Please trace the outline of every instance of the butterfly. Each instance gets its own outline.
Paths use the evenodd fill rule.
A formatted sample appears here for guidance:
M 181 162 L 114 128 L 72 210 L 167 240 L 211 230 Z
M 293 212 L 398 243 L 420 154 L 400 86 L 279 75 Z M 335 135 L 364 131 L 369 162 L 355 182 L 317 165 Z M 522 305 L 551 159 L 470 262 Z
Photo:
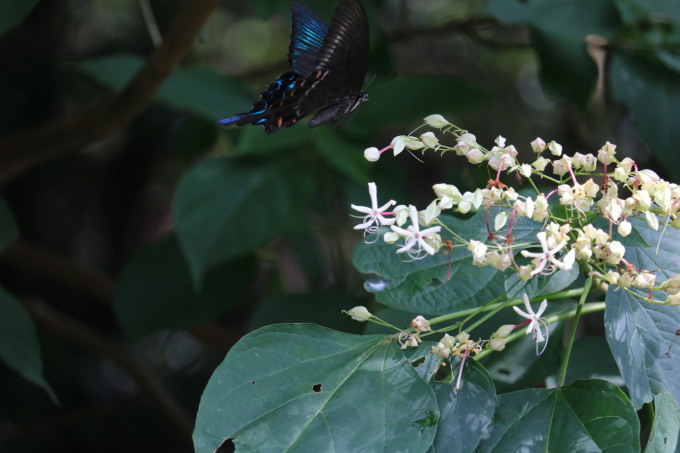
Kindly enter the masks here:
M 358 0 L 340 0 L 329 27 L 305 6 L 294 1 L 291 6 L 292 14 L 292 30 L 288 56 L 288 62 L 291 70 L 282 74 L 267 87 L 249 112 L 239 114 L 217 122 L 222 126 L 254 124 L 263 126 L 266 133 L 270 134 L 296 123 L 302 118 L 315 113 L 308 125 L 314 127 L 325 123 L 341 115 L 351 112 L 368 99 L 368 94 L 361 91 L 368 65 L 369 43 L 369 30 L 365 12 Z

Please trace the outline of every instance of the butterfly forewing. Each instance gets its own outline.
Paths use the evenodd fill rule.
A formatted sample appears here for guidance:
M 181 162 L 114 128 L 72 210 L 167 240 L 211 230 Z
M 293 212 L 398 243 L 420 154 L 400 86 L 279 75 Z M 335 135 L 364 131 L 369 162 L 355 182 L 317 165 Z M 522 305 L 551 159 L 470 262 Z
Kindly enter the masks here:
M 356 0 L 341 0 L 334 15 L 323 45 L 318 55 L 317 68 L 328 70 L 341 76 L 349 88 L 356 92 L 360 90 L 367 72 L 369 49 L 369 33 L 366 15 L 362 5 Z
M 315 14 L 302 4 L 294 1 L 291 6 L 292 10 L 292 30 L 288 56 L 289 65 L 293 70 L 302 75 L 310 74 L 315 68 L 319 52 L 324 42 L 327 32 L 327 27 Z

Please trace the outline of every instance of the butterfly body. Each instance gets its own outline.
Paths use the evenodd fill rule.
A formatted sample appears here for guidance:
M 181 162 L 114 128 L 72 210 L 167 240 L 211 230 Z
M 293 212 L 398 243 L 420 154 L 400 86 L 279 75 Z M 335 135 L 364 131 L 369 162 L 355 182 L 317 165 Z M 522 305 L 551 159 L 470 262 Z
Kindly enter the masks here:
M 308 115 L 315 114 L 309 123 L 310 127 L 318 126 L 355 109 L 369 97 L 360 90 L 367 70 L 369 46 L 367 18 L 359 0 L 340 0 L 330 26 L 326 26 L 315 14 L 301 4 L 293 2 L 292 7 L 293 28 L 288 55 L 288 60 L 291 70 L 281 75 L 262 92 L 250 111 L 219 121 L 222 126 L 251 124 L 264 126 L 265 132 L 273 133 L 284 127 L 289 127 Z

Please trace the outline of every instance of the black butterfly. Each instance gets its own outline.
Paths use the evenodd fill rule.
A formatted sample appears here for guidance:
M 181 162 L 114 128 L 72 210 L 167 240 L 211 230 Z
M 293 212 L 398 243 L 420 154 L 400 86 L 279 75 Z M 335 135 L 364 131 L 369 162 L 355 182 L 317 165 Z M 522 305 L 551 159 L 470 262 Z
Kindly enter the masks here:
M 368 95 L 361 90 L 367 69 L 369 49 L 369 31 L 365 12 L 358 0 L 340 0 L 333 17 L 329 28 L 309 9 L 293 0 L 292 7 L 292 32 L 288 55 L 288 62 L 292 70 L 281 75 L 267 87 L 250 111 L 219 121 L 222 126 L 251 124 L 264 126 L 265 132 L 271 134 L 284 127 L 289 127 L 304 117 L 317 112 L 309 123 L 310 127 L 317 126 L 356 109 L 360 103 L 368 99 Z

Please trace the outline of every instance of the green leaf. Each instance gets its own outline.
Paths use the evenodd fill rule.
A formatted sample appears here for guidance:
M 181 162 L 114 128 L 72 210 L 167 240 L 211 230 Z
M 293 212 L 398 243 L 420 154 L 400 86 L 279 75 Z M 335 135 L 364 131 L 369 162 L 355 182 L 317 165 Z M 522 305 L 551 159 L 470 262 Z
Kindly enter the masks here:
M 680 404 L 680 360 L 666 356 L 667 349 L 676 336 L 675 332 L 680 328 L 680 311 L 677 306 L 666 306 L 647 302 L 629 291 L 618 289 L 611 285 L 606 296 L 605 323 L 606 337 L 635 407 L 640 408 L 645 402 L 651 402 L 654 394 L 671 393 Z M 680 231 L 670 227 L 664 232 L 651 230 L 644 222 L 633 219 L 634 224 L 646 242 L 653 247 L 634 247 L 626 249 L 625 260 L 640 269 L 656 270 L 657 283 L 680 272 Z M 656 291 L 654 297 L 664 299 L 666 295 Z M 660 242 L 661 246 L 657 250 L 656 246 Z M 640 293 L 644 298 L 646 293 Z
M 180 245 L 189 265 L 194 283 L 198 284 L 206 271 L 220 264 L 248 253 L 289 228 L 297 221 L 296 217 L 304 208 L 311 186 L 310 177 L 298 167 L 272 161 L 265 163 L 228 158 L 212 158 L 200 163 L 185 175 L 179 185 L 174 199 L 176 228 Z
M 355 250 L 353 261 L 356 268 L 361 272 L 370 276 L 370 281 L 364 286 L 367 290 L 375 292 L 378 302 L 406 311 L 419 313 L 425 315 L 437 315 L 459 310 L 481 306 L 504 293 L 504 274 L 491 267 L 479 267 L 472 264 L 470 252 L 460 247 L 450 253 L 441 253 L 419 260 L 407 262 L 402 261 L 402 256 L 396 254 L 396 246 L 379 241 L 373 244 L 360 243 Z M 480 212 L 467 219 L 459 219 L 444 215 L 440 216 L 440 220 L 457 234 L 467 239 L 486 240 L 488 234 L 486 228 L 486 213 Z M 512 231 L 516 241 L 535 235 L 540 224 L 521 217 L 515 224 Z M 446 240 L 446 233 L 444 229 L 440 234 Z M 505 234 L 501 230 L 498 234 Z
M 433 382 L 432 386 L 439 405 L 440 419 L 438 428 L 433 447 L 427 451 L 433 453 L 440 452 L 454 453 L 463 452 L 473 452 L 490 424 L 495 410 L 496 398 L 494 383 L 489 374 L 483 367 L 473 359 L 468 359 L 462 375 L 462 384 L 460 390 L 455 390 L 455 380 L 445 383 Z M 452 365 L 452 371 L 456 372 L 460 364 L 460 360 Z
M 39 2 L 39 0 L 24 0 L 20 1 L 12 0 L 0 0 L 0 34 L 3 34 L 23 21 L 26 16 L 30 13 Z
M 195 289 L 192 283 L 188 267 L 181 253 L 175 236 L 171 235 L 142 249 L 128 263 L 119 276 L 115 294 L 115 311 L 128 336 L 134 341 L 152 332 L 169 329 L 184 329 L 214 319 L 236 302 L 253 281 L 255 264 L 251 256 L 223 264 L 208 272 L 199 289 Z
M 535 451 L 559 453 L 586 452 L 636 452 L 640 450 L 639 435 L 639 423 L 635 411 L 624 393 L 615 386 L 604 380 L 578 381 L 569 386 L 558 389 L 531 389 L 500 395 L 489 437 L 481 442 L 479 452 L 499 452 Z
M 608 73 L 611 91 L 614 99 L 628 106 L 635 122 L 637 131 L 667 172 L 675 179 L 680 179 L 680 162 L 676 156 L 676 146 L 680 139 L 680 128 L 676 127 L 675 119 L 680 117 L 680 75 L 664 67 L 656 61 L 644 56 L 634 56 L 616 52 L 612 56 Z
M 654 395 L 654 419 L 649 439 L 644 453 L 674 453 L 679 445 L 678 440 L 680 432 L 680 410 L 673 396 L 666 393 Z
M 44 378 L 42 370 L 41 350 L 36 331 L 33 323 L 29 315 L 19 301 L 0 287 L 0 357 L 8 366 L 16 371 L 24 378 L 47 392 L 53 402 L 58 403 L 58 398 Z
M 219 74 L 211 69 L 200 67 L 185 67 L 176 69 L 165 81 L 155 95 L 155 99 L 205 118 L 213 122 L 229 116 L 242 106 L 247 105 L 252 101 L 252 94 L 236 79 Z M 77 69 L 95 80 L 102 85 L 116 91 L 120 91 L 132 78 L 141 67 L 144 61 L 141 57 L 132 55 L 113 55 L 104 57 L 88 60 L 77 65 Z
M 0 250 L 4 250 L 6 247 L 17 239 L 19 235 L 19 230 L 13 214 L 10 209 L 2 198 L 0 198 Z
M 260 329 L 242 338 L 229 352 L 223 363 L 215 370 L 201 398 L 194 435 L 196 453 L 214 452 L 226 439 L 231 439 L 237 452 L 298 451 L 304 452 L 425 451 L 433 441 L 439 416 L 436 399 L 430 387 L 418 376 L 393 339 L 387 342 L 385 336 L 360 336 L 341 333 L 310 324 L 281 324 Z

